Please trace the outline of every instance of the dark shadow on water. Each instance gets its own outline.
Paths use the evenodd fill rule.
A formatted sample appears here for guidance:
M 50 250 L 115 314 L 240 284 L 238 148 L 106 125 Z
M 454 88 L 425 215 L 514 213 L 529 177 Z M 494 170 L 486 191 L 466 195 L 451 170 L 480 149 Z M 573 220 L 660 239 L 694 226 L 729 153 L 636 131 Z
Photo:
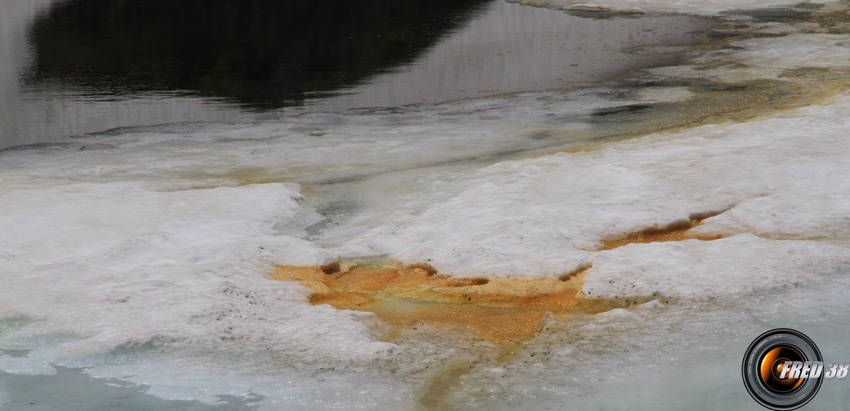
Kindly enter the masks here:
M 363 81 L 369 77 L 412 61 L 444 35 L 461 26 L 492 0 L 334 0 L 330 1 L 286 0 L 70 0 L 56 3 L 34 21 L 28 35 L 34 54 L 33 64 L 24 79 L 26 87 L 66 88 L 101 98 L 178 90 L 189 95 L 222 98 L 256 109 L 271 109 L 300 104 L 305 98 L 319 96 Z

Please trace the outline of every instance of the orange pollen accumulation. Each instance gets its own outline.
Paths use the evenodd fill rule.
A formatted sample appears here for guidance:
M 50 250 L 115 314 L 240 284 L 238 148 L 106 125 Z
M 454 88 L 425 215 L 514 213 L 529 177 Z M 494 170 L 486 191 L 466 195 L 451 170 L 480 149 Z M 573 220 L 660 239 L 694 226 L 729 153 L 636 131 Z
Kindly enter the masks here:
M 707 235 L 697 234 L 690 230 L 702 224 L 702 220 L 709 217 L 718 215 L 721 213 L 706 213 L 705 215 L 693 216 L 687 221 L 676 222 L 660 228 L 651 228 L 640 231 L 629 233 L 616 237 L 602 240 L 602 247 L 597 251 L 615 249 L 626 245 L 658 242 L 681 241 L 692 239 L 704 241 L 712 241 L 726 237 L 720 234 L 711 234 Z
M 465 329 L 473 332 L 481 338 L 501 343 L 525 341 L 538 333 L 546 313 L 599 312 L 599 304 L 583 298 L 581 291 L 583 272 L 591 266 L 585 265 L 556 279 L 462 278 L 440 275 L 431 266 L 424 264 L 376 268 L 355 266 L 342 271 L 338 263 L 325 266 L 278 266 L 272 278 L 283 281 L 296 281 L 313 292 L 309 299 L 313 305 L 329 304 L 339 309 L 373 312 L 388 324 L 405 327 L 420 322 L 424 322 Z

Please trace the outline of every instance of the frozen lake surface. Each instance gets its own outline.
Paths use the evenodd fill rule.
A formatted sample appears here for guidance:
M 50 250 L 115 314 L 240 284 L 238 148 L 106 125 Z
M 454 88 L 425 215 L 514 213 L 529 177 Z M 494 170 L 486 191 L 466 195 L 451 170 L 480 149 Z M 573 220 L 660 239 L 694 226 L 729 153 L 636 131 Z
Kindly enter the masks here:
M 828 360 L 849 359 L 846 291 L 850 283 L 850 141 L 846 137 L 850 104 L 850 16 L 838 3 L 700 2 L 541 2 L 533 6 L 501 2 L 447 1 L 426 9 L 414 2 L 388 2 L 383 8 L 353 1 L 318 14 L 302 2 L 245 2 L 236 13 L 232 1 L 139 2 L 14 0 L 0 4 L 0 316 L 0 408 L 19 409 L 477 409 L 759 409 L 740 382 L 740 361 L 751 340 L 771 327 L 797 327 L 815 340 Z M 321 266 L 337 261 L 347 265 L 426 264 L 457 281 L 557 281 L 578 275 L 582 299 L 605 309 L 546 313 L 533 336 L 507 344 L 461 326 L 423 319 L 400 325 L 371 313 L 310 304 L 311 291 L 294 282 L 274 280 L 276 266 Z M 838 407 L 848 399 L 839 381 L 828 381 L 811 406 Z M 630 241 L 654 230 L 671 235 L 663 242 Z M 420 312 L 415 303 L 397 303 L 397 311 Z

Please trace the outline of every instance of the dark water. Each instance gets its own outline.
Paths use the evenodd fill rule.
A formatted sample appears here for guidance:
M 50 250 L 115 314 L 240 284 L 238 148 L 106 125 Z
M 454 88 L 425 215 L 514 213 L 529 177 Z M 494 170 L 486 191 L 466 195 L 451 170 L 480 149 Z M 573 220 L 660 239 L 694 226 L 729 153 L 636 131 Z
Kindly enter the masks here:
M 193 96 L 219 97 L 247 108 L 266 109 L 300 104 L 305 98 L 355 84 L 373 75 L 411 61 L 445 34 L 462 25 L 489 0 L 336 0 L 321 2 L 301 0 L 73 0 L 56 3 L 35 19 L 27 35 L 33 51 L 33 64 L 24 77 L 25 87 L 33 89 L 58 85 L 73 88 L 91 95 L 116 96 L 155 92 L 177 92 Z

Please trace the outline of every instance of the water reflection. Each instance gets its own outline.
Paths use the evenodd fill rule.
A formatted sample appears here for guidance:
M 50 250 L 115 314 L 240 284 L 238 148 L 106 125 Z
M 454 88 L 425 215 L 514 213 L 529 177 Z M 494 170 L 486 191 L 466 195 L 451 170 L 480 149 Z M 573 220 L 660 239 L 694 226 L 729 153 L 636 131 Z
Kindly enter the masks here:
M 94 96 L 112 96 L 172 90 L 208 97 L 221 97 L 254 108 L 275 108 L 300 103 L 307 95 L 330 91 L 356 83 L 372 75 L 411 60 L 443 35 L 466 21 L 486 0 L 338 0 L 319 2 L 304 0 L 72 0 L 55 4 L 34 21 L 28 37 L 34 52 L 34 64 L 25 77 L 28 87 L 58 84 L 83 90 Z
M 422 103 L 435 103 L 531 91 L 566 90 L 589 86 L 623 76 L 631 70 L 653 66 L 678 64 L 678 56 L 669 52 L 644 52 L 642 48 L 654 45 L 685 45 L 694 43 L 694 32 L 702 32 L 717 23 L 710 20 L 684 16 L 645 16 L 638 18 L 593 19 L 573 16 L 559 11 L 495 1 L 467 24 L 444 38 L 402 71 L 377 75 L 364 84 L 344 90 L 346 95 L 310 102 L 311 108 L 317 110 L 338 111 L 356 107 L 391 107 Z
M 72 136 L 119 128 L 176 123 L 187 124 L 277 121 L 309 111 L 356 111 L 371 107 L 397 107 L 412 104 L 433 103 L 534 90 L 564 90 L 610 80 L 636 68 L 675 63 L 673 54 L 630 53 L 633 48 L 656 44 L 688 44 L 694 37 L 689 34 L 714 24 L 702 19 L 680 16 L 596 20 L 497 0 L 347 0 L 339 2 L 202 0 L 2 0 L 0 10 L 0 148 L 65 140 Z

